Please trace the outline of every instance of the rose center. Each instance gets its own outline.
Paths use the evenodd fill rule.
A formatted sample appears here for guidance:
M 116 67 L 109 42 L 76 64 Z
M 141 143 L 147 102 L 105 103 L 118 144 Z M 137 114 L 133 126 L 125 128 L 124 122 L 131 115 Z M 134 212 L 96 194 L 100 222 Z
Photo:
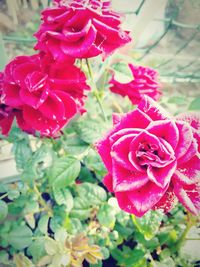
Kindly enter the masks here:
M 140 164 L 140 165 L 144 166 L 156 161 L 160 159 L 158 158 L 162 158 L 162 155 L 160 155 L 159 150 L 159 149 L 158 145 L 154 144 L 150 144 L 145 142 L 139 144 L 138 149 L 136 153 L 136 156 Z

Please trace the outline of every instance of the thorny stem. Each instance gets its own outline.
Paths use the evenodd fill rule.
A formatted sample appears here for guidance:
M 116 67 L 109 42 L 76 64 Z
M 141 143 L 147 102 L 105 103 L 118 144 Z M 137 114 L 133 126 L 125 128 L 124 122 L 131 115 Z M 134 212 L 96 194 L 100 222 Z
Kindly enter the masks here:
M 103 115 L 104 121 L 107 122 L 107 118 L 104 110 L 102 104 L 101 100 L 99 96 L 99 93 L 96 87 L 96 85 L 94 81 L 92 72 L 90 64 L 88 59 L 86 59 L 86 63 L 88 70 L 89 76 L 91 79 L 92 85 L 94 88 L 93 95 L 94 95 L 96 99 L 98 104 L 99 104 L 100 109 Z
M 42 197 L 36 185 L 34 185 L 34 191 L 38 197 L 39 203 L 44 209 L 45 210 L 46 210 L 49 216 L 52 216 L 53 214 L 52 210 L 46 203 Z

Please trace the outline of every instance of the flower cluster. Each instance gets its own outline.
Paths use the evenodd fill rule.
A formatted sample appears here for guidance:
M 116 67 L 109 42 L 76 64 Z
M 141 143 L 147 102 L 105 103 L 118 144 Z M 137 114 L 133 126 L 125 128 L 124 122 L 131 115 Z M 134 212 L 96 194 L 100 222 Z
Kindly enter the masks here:
M 54 7 L 46 8 L 42 13 L 42 23 L 36 35 L 37 41 L 35 48 L 39 53 L 29 56 L 18 56 L 9 63 L 0 75 L 0 126 L 2 134 L 7 135 L 15 118 L 18 125 L 23 131 L 33 134 L 37 131 L 43 136 L 55 137 L 58 133 L 77 113 L 85 113 L 84 104 L 87 93 L 90 88 L 87 84 L 86 74 L 76 65 L 82 65 L 82 59 L 89 58 L 102 55 L 103 59 L 131 40 L 128 32 L 121 29 L 121 16 L 110 8 L 110 0 L 54 0 Z M 114 193 L 122 210 L 140 216 L 144 215 L 148 210 L 161 208 L 168 212 L 172 207 L 174 202 L 178 200 L 191 212 L 196 215 L 200 213 L 200 118 L 194 113 L 172 117 L 163 110 L 154 100 L 158 100 L 161 94 L 156 71 L 149 68 L 128 64 L 134 78 L 130 83 L 119 83 L 113 75 L 110 81 L 110 90 L 122 96 L 128 96 L 133 104 L 139 104 L 135 110 L 122 116 L 113 115 L 114 127 L 103 139 L 96 143 L 96 147 L 109 173 L 104 178 L 104 183 L 110 192 Z
M 11 127 L 14 117 L 15 117 L 20 128 L 25 131 L 33 134 L 38 130 L 42 136 L 55 136 L 68 122 L 78 112 L 82 113 L 85 111 L 83 106 L 86 95 L 84 91 L 90 89 L 86 82 L 86 76 L 75 64 L 77 58 L 88 58 L 103 54 L 104 57 L 111 53 L 116 49 L 126 44 L 130 39 L 128 32 L 124 31 L 120 28 L 121 22 L 119 14 L 113 12 L 110 8 L 110 1 L 92 0 L 88 1 L 84 0 L 77 0 L 73 1 L 54 1 L 55 6 L 50 8 L 45 9 L 42 13 L 42 23 L 39 30 L 35 35 L 38 41 L 35 47 L 40 53 L 30 56 L 20 56 L 11 61 L 6 67 L 0 78 L 1 93 L 0 98 L 0 125 L 2 134 L 7 135 Z
M 170 116 L 158 105 L 150 97 L 146 97 L 139 103 L 138 108 L 122 117 L 114 115 L 114 127 L 105 138 L 99 141 L 96 145 L 98 151 L 108 171 L 104 179 L 104 183 L 107 187 L 109 191 L 114 192 L 119 204 L 122 209 L 139 217 L 143 215 L 150 209 L 161 208 L 167 211 L 172 207 L 172 201 L 177 198 L 189 211 L 196 215 L 200 213 L 200 157 L 199 153 L 200 147 L 200 118 L 195 114 L 181 115 L 175 118 Z

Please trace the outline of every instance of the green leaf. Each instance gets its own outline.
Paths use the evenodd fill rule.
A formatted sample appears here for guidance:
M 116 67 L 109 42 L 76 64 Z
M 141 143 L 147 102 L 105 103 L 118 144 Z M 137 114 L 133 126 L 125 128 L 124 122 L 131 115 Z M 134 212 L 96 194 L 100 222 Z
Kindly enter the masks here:
M 178 105 L 182 105 L 186 104 L 186 98 L 183 96 L 172 96 L 174 97 L 170 97 L 168 100 L 168 103 L 177 104 Z
M 107 197 L 106 191 L 101 187 L 95 184 L 87 183 L 81 183 L 77 188 L 78 195 L 83 199 L 84 198 L 88 201 L 89 205 L 98 205 L 103 202 L 106 201 Z
M 14 257 L 14 262 L 16 267 L 34 267 L 33 263 L 22 253 L 18 253 L 20 254 L 15 254 Z
M 8 211 L 8 207 L 6 203 L 2 200 L 0 200 L 0 221 L 2 221 L 7 217 Z
M 108 130 L 108 125 L 103 122 L 103 121 L 92 120 L 84 119 L 86 120 L 79 121 L 73 125 L 74 128 L 77 133 L 83 141 L 89 144 L 92 144 L 102 137 L 104 133 Z
M 63 157 L 56 160 L 53 165 L 50 169 L 49 172 L 49 181 L 51 185 L 58 189 L 66 187 L 73 183 L 76 178 L 78 177 L 80 170 L 80 163 L 77 159 L 70 157 Z
M 73 217 L 78 218 L 83 220 L 88 218 L 90 215 L 91 209 L 94 208 L 94 205 L 98 205 L 107 200 L 107 195 L 104 189 L 99 186 L 95 184 L 87 183 L 82 183 L 76 187 L 77 191 L 77 192 L 79 196 L 74 198 L 74 206 L 70 214 Z
M 113 258 L 117 260 L 118 264 L 123 266 L 130 267 L 134 266 L 143 259 L 145 254 L 143 250 L 141 249 L 136 248 L 132 249 L 126 246 L 123 246 L 123 250 L 122 251 L 117 248 L 111 251 L 111 256 L 112 254 Z
M 92 173 L 89 169 L 83 166 L 82 168 L 81 166 L 81 172 L 80 170 L 79 178 L 78 178 L 80 182 L 89 182 L 94 183 L 95 181 L 94 175 Z
M 154 262 L 155 267 L 170 267 L 168 266 L 173 267 L 177 266 L 175 264 L 175 263 L 172 258 L 167 258 L 162 261 L 161 262 L 155 261 Z
M 62 204 L 66 206 L 66 211 L 69 212 L 70 212 L 73 207 L 73 198 L 71 193 L 70 190 L 66 189 L 67 188 L 60 189 L 56 187 L 53 187 L 53 190 L 54 198 L 58 205 L 62 205 Z
M 0 263 L 5 264 L 7 265 L 9 262 L 9 255 L 6 251 L 2 250 L 0 252 Z
M 195 98 L 192 102 L 191 102 L 189 106 L 189 110 L 200 110 L 200 97 Z
M 67 140 L 64 142 L 65 150 L 68 154 L 75 155 L 79 155 L 84 153 L 88 148 L 89 147 L 87 143 L 82 140 L 75 134 L 70 134 L 72 135 L 67 135 Z
M 116 80 L 121 83 L 128 83 L 132 81 L 133 80 L 133 76 L 131 71 L 128 65 L 129 64 L 127 64 L 120 62 L 114 65 L 114 76 L 115 80 Z
M 24 169 L 27 162 L 30 158 L 32 154 L 32 151 L 28 142 L 27 139 L 22 139 L 22 140 L 15 142 L 14 145 L 13 150 L 15 155 L 16 165 L 18 170 L 22 170 Z
M 49 216 L 45 214 L 46 215 L 43 215 L 40 219 L 38 223 L 38 229 L 39 229 L 41 233 L 46 234 L 48 230 L 48 228 Z
M 38 202 L 31 199 L 31 201 L 27 202 L 24 209 L 24 214 L 35 213 L 39 211 L 39 204 Z
M 45 249 L 48 255 L 52 255 L 51 256 L 56 254 L 58 251 L 58 244 L 54 239 L 48 238 L 45 242 Z
M 104 175 L 105 175 L 107 171 L 99 155 L 96 151 L 91 149 L 89 152 L 89 154 L 87 156 L 84 160 L 84 162 L 86 166 L 89 170 L 93 172 L 100 177 L 101 180 Z
M 79 233 L 83 232 L 83 225 L 82 225 L 80 220 L 77 218 L 70 218 L 70 227 L 67 229 L 69 233 L 72 233 L 70 234 L 75 235 Z
M 52 161 L 52 151 L 48 149 L 45 145 L 41 145 L 31 156 L 24 167 L 24 170 L 22 174 L 22 179 L 29 183 L 29 184 L 33 182 L 35 180 L 41 179 L 42 178 L 44 174 L 44 170 L 51 165 Z
M 139 231 L 140 232 L 144 235 L 145 239 L 148 240 L 152 239 L 156 234 L 158 231 L 163 217 L 163 213 L 160 211 L 148 211 L 143 217 L 139 218 L 133 215 L 132 216 L 133 223 L 134 223 Z
M 31 244 L 32 240 L 32 232 L 29 227 L 28 228 L 25 224 L 24 226 L 18 226 L 13 229 L 8 235 L 8 240 L 9 244 L 15 248 L 15 249 L 20 250 L 21 250 L 27 247 Z
M 42 257 L 46 255 L 46 251 L 44 245 L 44 240 L 43 238 L 39 238 L 39 239 L 33 241 L 31 245 L 28 248 L 28 252 L 33 258 L 33 262 L 35 263 L 39 261 Z
M 98 261 L 98 263 L 96 264 L 89 264 L 89 267 L 102 267 L 103 265 L 102 261 Z
M 74 206 L 70 214 L 72 217 L 77 218 L 83 220 L 87 219 L 88 218 L 89 218 L 91 210 L 90 204 L 87 200 L 86 198 L 76 197 L 74 199 Z
M 116 217 L 115 218 L 116 213 L 114 209 L 109 205 L 107 203 L 103 205 L 102 205 L 99 210 L 97 216 L 98 221 L 99 219 L 100 224 L 111 229 L 113 229 L 115 225 Z
M 8 198 L 11 200 L 17 199 L 19 197 L 20 193 L 18 190 L 12 189 L 14 190 L 9 190 L 8 193 Z

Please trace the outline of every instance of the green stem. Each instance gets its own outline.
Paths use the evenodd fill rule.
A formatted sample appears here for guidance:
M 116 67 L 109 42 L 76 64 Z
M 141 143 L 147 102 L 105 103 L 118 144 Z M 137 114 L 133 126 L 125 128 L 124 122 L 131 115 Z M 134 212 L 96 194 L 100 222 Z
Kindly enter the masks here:
M 53 215 L 53 211 L 52 210 L 46 203 L 42 197 L 36 185 L 34 185 L 34 191 L 38 197 L 39 203 L 44 209 L 44 211 L 45 209 L 50 217 Z
M 1 201 L 3 198 L 7 197 L 8 193 L 3 194 L 0 198 Z
M 98 104 L 99 104 L 99 107 L 103 115 L 104 121 L 107 122 L 107 118 L 104 110 L 103 107 L 100 96 L 93 78 L 93 76 L 90 64 L 88 59 L 86 59 L 86 63 L 88 70 L 89 76 L 91 80 L 92 85 L 94 88 L 93 95 L 94 95 L 96 99 Z
M 23 37 L 13 36 L 3 36 L 3 40 L 7 42 L 18 42 L 23 43 L 21 42 L 27 43 L 31 43 L 35 42 L 35 39 L 33 38 L 28 38 L 24 37 L 23 39 Z
M 200 240 L 200 238 L 185 238 L 185 240 Z
M 178 241 L 177 240 L 176 247 L 176 248 L 178 252 L 181 248 L 183 244 L 187 238 L 186 237 L 189 231 L 194 224 L 194 220 L 193 222 L 192 218 L 190 218 L 190 214 L 188 212 L 187 217 L 187 222 L 186 227 Z
M 89 75 L 93 84 L 94 84 L 94 81 L 92 72 L 90 64 L 88 59 L 86 59 L 86 64 L 88 69 Z M 96 86 L 95 85 L 95 87 L 96 87 Z

